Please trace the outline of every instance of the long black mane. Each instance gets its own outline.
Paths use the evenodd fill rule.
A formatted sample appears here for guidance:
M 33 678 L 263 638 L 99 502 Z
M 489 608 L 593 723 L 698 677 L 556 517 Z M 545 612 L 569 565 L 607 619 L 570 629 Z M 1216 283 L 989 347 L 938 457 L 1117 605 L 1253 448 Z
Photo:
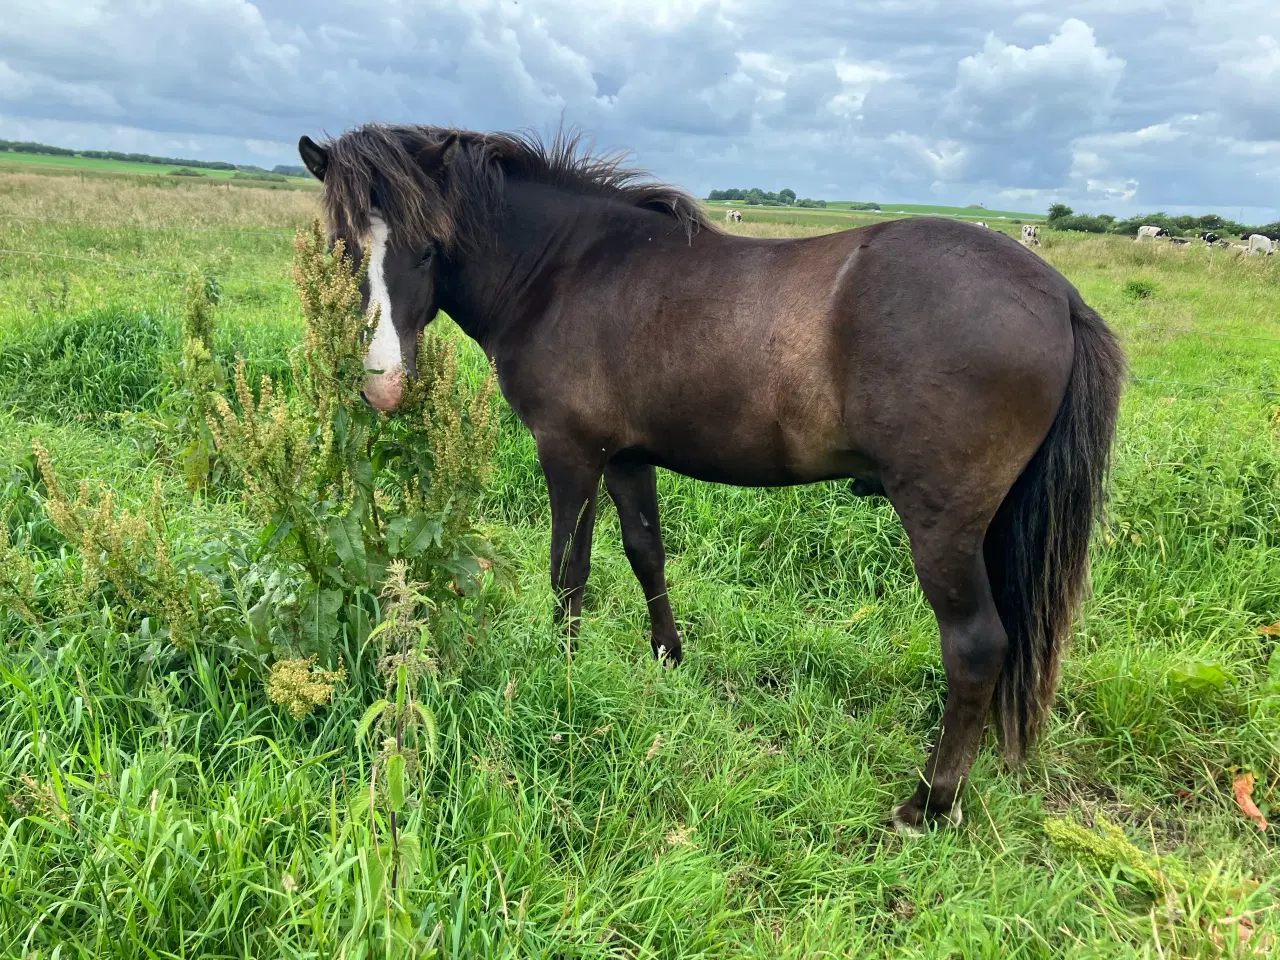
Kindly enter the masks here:
M 331 228 L 340 236 L 356 238 L 368 231 L 371 208 L 376 206 L 396 239 L 409 245 L 435 241 L 451 252 L 480 249 L 492 231 L 492 213 L 497 209 L 508 180 L 520 179 L 610 199 L 667 215 L 690 237 L 700 230 L 717 230 L 695 198 L 680 189 L 654 179 L 644 171 L 625 166 L 626 153 L 596 155 L 584 147 L 581 133 L 558 131 L 549 143 L 534 134 L 499 133 L 485 134 L 432 126 L 371 124 L 356 127 L 324 143 L 329 155 L 324 180 L 324 206 Z M 457 146 L 444 171 L 426 169 L 453 135 L 457 137 Z

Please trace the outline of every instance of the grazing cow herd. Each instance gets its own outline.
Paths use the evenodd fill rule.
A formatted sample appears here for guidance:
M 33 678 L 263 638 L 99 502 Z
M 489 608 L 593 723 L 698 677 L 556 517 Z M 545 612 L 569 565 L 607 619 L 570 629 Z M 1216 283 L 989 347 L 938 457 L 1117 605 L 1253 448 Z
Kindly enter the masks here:
M 1020 242 L 1029 247 L 1034 247 L 1040 245 L 1038 226 L 1031 224 L 1024 224 L 1021 228 Z M 991 229 L 987 223 L 983 222 L 976 222 L 975 226 Z
M 1198 234 L 1197 238 L 1207 246 L 1233 249 L 1248 255 L 1260 254 L 1270 256 L 1280 252 L 1280 242 L 1257 233 L 1247 236 L 1244 243 L 1232 243 L 1207 230 Z M 1170 244 L 1182 246 L 1191 244 L 1192 239 L 1172 236 L 1166 228 L 1153 225 L 1144 225 L 1139 227 L 1135 241 L 1141 241 L 1165 237 Z M 1021 228 L 1021 244 L 1030 247 L 1040 246 L 1038 226 L 1024 223 Z M 739 209 L 728 209 L 725 214 L 726 222 L 741 223 L 743 218 Z M 976 221 L 975 225 L 982 228 L 991 229 L 986 222 Z
M 1280 242 L 1261 234 L 1252 234 L 1244 237 L 1244 243 L 1233 243 L 1210 231 L 1198 233 L 1197 239 L 1203 242 L 1206 246 L 1232 249 L 1247 255 L 1259 254 L 1269 256 L 1280 252 Z M 1165 228 L 1149 225 L 1139 226 L 1136 242 L 1165 236 L 1172 245 L 1188 245 L 1193 241 L 1189 238 L 1172 237 Z
M 1021 242 L 1028 247 L 1040 246 L 1038 226 L 1030 224 L 1024 224 L 1021 229 Z M 982 228 L 991 229 L 987 222 L 975 221 L 974 225 Z

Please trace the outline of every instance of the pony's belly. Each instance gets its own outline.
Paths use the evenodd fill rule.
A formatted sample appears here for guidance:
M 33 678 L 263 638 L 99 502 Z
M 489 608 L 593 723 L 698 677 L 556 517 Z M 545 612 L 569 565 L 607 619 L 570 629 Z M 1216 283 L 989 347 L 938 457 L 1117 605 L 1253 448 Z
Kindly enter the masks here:
M 649 463 L 698 480 L 737 486 L 768 487 L 797 485 L 836 479 L 855 478 L 862 481 L 873 491 L 880 488 L 879 470 L 871 459 L 851 450 L 833 450 L 802 458 L 781 454 L 777 451 L 731 451 L 711 443 L 701 447 L 667 448 L 661 443 L 626 450 L 618 456 Z

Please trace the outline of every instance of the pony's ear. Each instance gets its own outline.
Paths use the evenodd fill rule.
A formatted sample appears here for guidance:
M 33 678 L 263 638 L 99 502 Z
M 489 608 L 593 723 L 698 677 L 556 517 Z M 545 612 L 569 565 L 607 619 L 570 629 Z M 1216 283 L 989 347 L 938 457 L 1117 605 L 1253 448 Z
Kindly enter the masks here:
M 460 147 L 459 133 L 455 130 L 450 132 L 447 136 L 437 143 L 425 147 L 418 153 L 418 158 L 423 167 L 428 170 L 444 169 L 454 160 Z
M 298 150 L 303 163 L 315 178 L 323 182 L 329 159 L 328 151 L 317 144 L 307 136 L 303 134 L 298 143 Z

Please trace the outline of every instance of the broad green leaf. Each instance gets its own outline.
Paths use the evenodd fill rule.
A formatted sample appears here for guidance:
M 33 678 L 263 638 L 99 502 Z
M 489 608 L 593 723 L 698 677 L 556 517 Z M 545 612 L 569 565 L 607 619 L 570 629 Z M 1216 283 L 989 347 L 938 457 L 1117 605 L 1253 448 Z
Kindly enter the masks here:
M 404 517 L 395 517 L 385 524 L 385 543 L 388 554 L 393 557 L 399 556 L 399 547 L 410 522 L 410 518 Z
M 332 422 L 332 426 L 335 445 L 340 449 L 344 449 L 347 445 L 349 418 L 346 408 L 339 405 L 335 411 Z
M 367 875 L 369 883 L 370 910 L 381 911 L 384 907 L 384 893 L 386 885 L 387 873 L 391 863 L 391 851 L 389 844 L 376 846 L 366 854 Z
M 437 752 L 438 729 L 434 714 L 430 709 L 420 702 L 415 702 L 413 705 L 420 718 L 426 735 L 427 759 L 429 765 L 434 765 Z
M 1217 690 L 1228 684 L 1235 684 L 1236 678 L 1219 664 L 1203 661 L 1191 661 L 1171 670 L 1169 676 L 1171 682 L 1178 686 L 1197 691 Z
M 372 627 L 368 612 L 361 606 L 353 604 L 344 609 L 344 617 L 357 643 L 361 645 L 365 644 L 371 633 Z
M 380 699 L 368 707 L 358 723 L 356 730 L 356 737 L 358 741 L 364 739 L 373 723 L 389 704 L 388 700 Z
M 441 524 L 437 521 L 419 515 L 412 518 L 396 531 L 395 545 L 393 547 L 390 535 L 388 539 L 388 549 L 394 556 L 414 557 L 429 549 L 433 544 L 440 547 L 443 530 Z
M 367 576 L 366 583 L 373 585 L 384 583 L 388 575 L 389 560 L 381 550 L 376 549 L 367 551 L 366 558 L 366 572 Z
M 361 461 L 357 466 L 353 476 L 356 486 L 362 495 L 366 503 L 372 501 L 374 494 L 374 487 L 375 481 L 373 465 L 367 461 Z
M 357 583 L 367 582 L 365 563 L 365 547 L 361 525 L 361 511 L 354 509 L 344 516 L 331 517 L 327 526 L 327 532 L 331 543 L 349 577 Z
M 264 555 L 269 554 L 278 549 L 280 545 L 290 534 L 294 526 L 292 518 L 278 514 L 272 518 L 267 530 L 267 537 L 261 548 Z
M 251 634 L 254 647 L 260 647 L 267 642 L 269 637 L 270 619 L 273 598 L 269 592 L 264 594 L 260 600 L 247 610 L 247 621 Z
M 405 760 L 403 754 L 395 753 L 388 758 L 387 765 L 388 795 L 392 811 L 398 813 L 403 810 L 405 803 Z
M 307 653 L 316 653 L 326 660 L 330 646 L 337 635 L 339 627 L 337 612 L 341 607 L 343 600 L 343 594 L 341 590 L 312 588 L 299 618 L 299 628 L 300 638 Z
M 400 835 L 399 840 L 399 860 L 398 883 L 401 889 L 407 889 L 411 886 L 421 864 L 421 846 L 418 835 L 409 831 Z

